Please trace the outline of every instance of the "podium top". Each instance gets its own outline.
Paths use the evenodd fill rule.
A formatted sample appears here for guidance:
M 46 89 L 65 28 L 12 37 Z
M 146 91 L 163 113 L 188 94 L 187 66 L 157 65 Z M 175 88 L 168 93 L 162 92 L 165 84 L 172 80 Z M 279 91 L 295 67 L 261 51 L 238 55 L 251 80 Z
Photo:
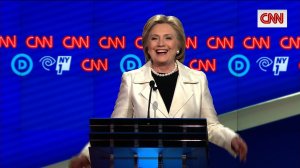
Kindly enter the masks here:
M 151 119 L 143 118 L 111 118 L 105 119 L 99 118 L 90 119 L 90 138 L 91 146 L 123 147 L 140 147 L 142 146 L 147 147 L 186 146 L 203 146 L 207 145 L 207 132 L 206 119 L 186 118 L 149 118 Z
M 136 125 L 134 124 L 143 125 L 168 125 L 187 126 L 191 125 L 200 126 L 205 126 L 205 128 L 207 124 L 206 119 L 200 118 L 93 118 L 91 119 L 90 120 L 90 124 L 91 126 L 102 125 Z

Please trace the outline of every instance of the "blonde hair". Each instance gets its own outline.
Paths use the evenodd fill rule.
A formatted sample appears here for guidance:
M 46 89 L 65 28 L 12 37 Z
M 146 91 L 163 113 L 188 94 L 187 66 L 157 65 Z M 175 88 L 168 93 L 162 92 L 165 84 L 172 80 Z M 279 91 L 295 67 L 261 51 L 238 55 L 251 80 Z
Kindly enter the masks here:
M 177 56 L 174 58 L 181 62 L 183 62 L 184 61 L 186 44 L 186 39 L 184 31 L 182 24 L 180 20 L 174 16 L 156 15 L 154 16 L 152 16 L 147 22 L 144 27 L 142 35 L 142 41 L 143 49 L 146 60 L 147 61 L 149 61 L 151 58 L 148 52 L 147 41 L 148 43 L 149 33 L 154 26 L 158 24 L 166 23 L 168 24 L 176 31 L 177 35 L 177 39 L 179 42 L 179 53 L 175 55 Z

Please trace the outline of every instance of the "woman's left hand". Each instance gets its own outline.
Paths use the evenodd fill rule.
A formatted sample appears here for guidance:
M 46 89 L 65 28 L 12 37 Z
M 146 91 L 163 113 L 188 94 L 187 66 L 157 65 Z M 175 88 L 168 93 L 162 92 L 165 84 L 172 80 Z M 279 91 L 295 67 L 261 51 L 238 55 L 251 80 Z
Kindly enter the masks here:
M 231 146 L 235 153 L 239 156 L 240 160 L 240 161 L 244 161 L 245 162 L 247 158 L 247 154 L 248 150 L 247 144 L 245 142 L 241 137 L 237 137 L 233 138 L 231 142 Z

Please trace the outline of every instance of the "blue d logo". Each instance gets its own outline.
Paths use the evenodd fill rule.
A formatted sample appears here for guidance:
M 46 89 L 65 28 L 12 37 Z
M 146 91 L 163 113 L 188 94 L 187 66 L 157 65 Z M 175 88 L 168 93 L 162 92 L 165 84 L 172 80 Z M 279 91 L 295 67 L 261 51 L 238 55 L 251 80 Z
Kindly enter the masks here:
M 12 59 L 11 64 L 12 71 L 16 74 L 20 76 L 25 76 L 29 74 L 32 70 L 33 66 L 33 62 L 31 58 L 27 54 L 21 53 L 22 54 L 18 54 Z
M 136 69 L 142 66 L 141 59 L 140 61 L 139 57 L 133 54 L 127 54 L 129 55 L 125 55 L 121 60 L 120 64 L 120 68 L 122 72 L 125 72 Z
M 248 58 L 243 55 L 239 54 L 235 54 L 237 55 L 232 56 L 229 61 L 228 64 L 228 68 L 230 73 L 235 76 L 237 77 L 241 77 L 246 75 L 249 72 L 250 68 L 250 63 L 248 59 Z

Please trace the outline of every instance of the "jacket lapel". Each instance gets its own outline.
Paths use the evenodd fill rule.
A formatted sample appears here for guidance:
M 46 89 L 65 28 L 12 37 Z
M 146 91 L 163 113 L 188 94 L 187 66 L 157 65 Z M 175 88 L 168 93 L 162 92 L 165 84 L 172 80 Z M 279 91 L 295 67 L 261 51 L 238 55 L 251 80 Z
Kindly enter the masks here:
M 152 80 L 154 80 L 151 74 L 150 61 L 148 61 L 145 65 L 143 69 L 142 68 L 142 73 L 138 73 L 135 78 L 134 81 L 135 84 L 140 84 L 144 85 L 144 87 L 141 91 L 140 93 L 147 101 L 147 106 L 145 107 L 146 109 L 148 108 L 148 104 L 150 91 L 150 87 L 149 82 Z M 158 90 L 154 91 L 152 91 L 152 94 L 150 108 L 150 117 L 153 118 L 153 117 L 160 118 L 168 118 L 170 117 L 168 112 L 163 101 L 161 96 Z
M 193 91 L 192 86 L 193 88 L 193 84 L 196 84 L 200 81 L 197 79 L 192 79 L 190 74 L 188 73 L 191 73 L 184 65 L 177 61 L 178 66 L 179 74 L 177 81 L 176 87 L 174 93 L 169 115 L 173 118 L 176 117 L 177 113 L 182 109 L 187 102 L 193 95 L 194 94 Z

